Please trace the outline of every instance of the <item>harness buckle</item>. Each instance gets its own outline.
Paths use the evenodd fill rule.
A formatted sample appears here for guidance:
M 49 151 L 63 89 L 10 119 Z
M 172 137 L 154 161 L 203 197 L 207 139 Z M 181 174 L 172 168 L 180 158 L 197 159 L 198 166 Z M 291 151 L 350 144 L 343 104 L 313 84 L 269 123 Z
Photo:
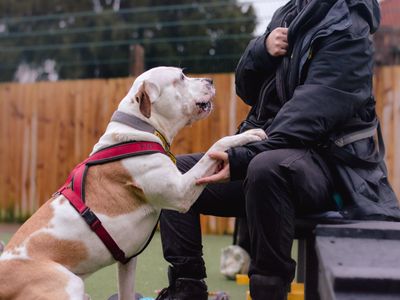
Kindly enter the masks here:
M 82 217 L 89 226 L 93 229 L 95 229 L 100 223 L 100 221 L 97 216 L 93 213 L 89 207 L 87 207 L 81 214 Z
M 57 191 L 53 193 L 51 197 L 51 198 L 55 198 L 61 195 L 61 192 L 59 191 Z
M 70 187 L 67 186 L 65 185 L 63 186 L 59 189 L 59 190 L 52 194 L 52 197 L 55 198 L 61 195 L 63 192 L 65 190 Z

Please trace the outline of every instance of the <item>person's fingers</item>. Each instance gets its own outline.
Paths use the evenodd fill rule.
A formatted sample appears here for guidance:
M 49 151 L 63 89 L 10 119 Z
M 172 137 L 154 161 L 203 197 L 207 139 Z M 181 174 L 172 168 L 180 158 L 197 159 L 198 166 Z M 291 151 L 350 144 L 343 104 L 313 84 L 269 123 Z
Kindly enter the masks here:
M 274 57 L 282 56 L 282 50 L 277 50 L 279 49 L 273 51 L 269 54 Z
M 287 32 L 288 32 L 287 28 L 280 28 L 282 29 L 278 32 L 277 33 L 276 39 L 287 42 L 288 41 L 287 38 Z
M 286 35 L 282 35 L 280 38 L 282 42 L 288 43 L 288 40 Z
M 196 181 L 196 183 L 197 185 L 206 184 L 214 182 L 218 182 L 224 180 L 222 179 L 226 179 L 225 178 L 223 170 L 222 169 L 219 173 L 211 175 L 211 176 L 201 178 Z
M 277 28 L 275 32 L 273 33 L 278 37 L 287 37 L 288 31 L 288 29 L 286 28 Z
M 281 50 L 277 51 L 277 56 L 282 56 L 287 54 L 287 50 L 285 49 L 279 49 Z
M 217 151 L 213 151 L 209 153 L 208 156 L 213 159 L 218 160 L 227 161 L 228 157 L 228 154 L 225 152 Z
M 282 54 L 282 50 L 284 50 L 286 54 L 286 50 L 287 50 L 289 46 L 288 43 L 282 42 L 278 42 L 280 43 L 277 43 L 272 52 L 276 54 L 274 55 L 280 55 Z
M 283 49 L 287 49 L 288 47 L 288 43 L 286 42 L 281 42 L 280 44 L 280 48 Z
M 217 172 L 215 174 L 205 177 L 196 180 L 196 184 L 198 185 L 210 183 L 215 182 L 219 182 L 227 180 L 229 176 L 229 164 L 228 155 L 226 152 L 218 151 L 214 151 L 209 153 L 208 154 L 209 157 L 220 162 L 217 168 Z
M 285 55 L 289 46 L 288 45 L 287 36 L 288 28 L 278 27 L 272 31 L 266 40 L 266 47 L 269 54 L 275 57 Z

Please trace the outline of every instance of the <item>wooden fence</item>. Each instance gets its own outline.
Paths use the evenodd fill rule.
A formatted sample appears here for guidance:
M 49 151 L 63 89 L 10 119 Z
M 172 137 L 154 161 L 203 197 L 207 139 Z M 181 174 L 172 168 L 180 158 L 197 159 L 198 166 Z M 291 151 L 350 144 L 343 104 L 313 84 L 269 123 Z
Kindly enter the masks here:
M 1 169 L 0 182 L 0 220 L 7 221 L 24 219 L 37 209 L 64 181 L 67 175 L 74 165 L 86 157 L 91 151 L 92 147 L 103 132 L 111 115 L 132 84 L 134 78 L 123 79 L 64 81 L 53 83 L 46 82 L 30 84 L 0 83 L 0 164 Z M 234 78 L 232 74 L 211 74 L 203 76 L 213 77 L 217 90 L 214 113 L 208 118 L 184 129 L 174 140 L 173 149 L 176 154 L 204 151 L 220 137 L 234 132 L 238 124 L 246 115 L 248 108 L 235 96 L 234 85 Z M 398 195 L 400 194 L 400 67 L 377 69 L 376 84 L 377 106 L 382 122 L 387 148 L 387 159 L 390 177 Z M 202 224 L 204 232 L 219 233 L 231 232 L 233 227 L 233 219 L 202 216 Z
M 385 158 L 388 169 L 390 181 L 394 189 L 399 200 L 400 200 L 400 66 L 394 67 L 386 67 L 378 68 L 375 73 L 375 92 L 377 104 L 377 112 L 381 122 L 382 130 L 386 148 L 386 154 Z

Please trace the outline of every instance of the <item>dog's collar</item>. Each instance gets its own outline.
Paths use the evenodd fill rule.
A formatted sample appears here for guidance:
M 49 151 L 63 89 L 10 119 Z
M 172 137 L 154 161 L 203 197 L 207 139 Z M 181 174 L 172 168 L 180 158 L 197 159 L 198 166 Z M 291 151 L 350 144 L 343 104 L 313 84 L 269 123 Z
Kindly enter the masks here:
M 172 161 L 176 164 L 176 159 L 170 149 L 170 145 L 163 134 L 157 130 L 150 124 L 135 116 L 116 110 L 111 118 L 111 121 L 118 122 L 139 130 L 151 133 L 157 136 L 161 141 L 164 149 Z

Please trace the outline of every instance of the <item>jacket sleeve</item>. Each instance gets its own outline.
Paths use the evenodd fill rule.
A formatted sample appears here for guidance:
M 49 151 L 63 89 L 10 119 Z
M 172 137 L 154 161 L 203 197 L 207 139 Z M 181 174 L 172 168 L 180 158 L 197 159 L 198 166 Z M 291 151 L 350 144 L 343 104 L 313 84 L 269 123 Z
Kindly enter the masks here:
M 267 31 L 262 35 L 250 41 L 239 62 L 235 72 L 235 82 L 237 95 L 247 104 L 253 106 L 256 102 L 262 85 L 267 78 L 275 73 L 277 64 L 280 59 L 272 56 L 268 53 L 265 45 L 265 41 L 271 31 L 268 28 Z
M 300 147 L 316 144 L 328 136 L 330 132 L 338 128 L 352 117 L 371 97 L 372 79 L 372 51 L 367 32 L 358 36 L 346 31 L 325 38 L 320 42 L 310 63 L 304 83 L 296 88 L 292 98 L 284 104 L 267 131 L 268 140 L 234 148 L 228 151 L 230 164 L 231 180 L 244 178 L 247 172 L 248 164 L 254 156 L 261 152 L 274 149 Z

